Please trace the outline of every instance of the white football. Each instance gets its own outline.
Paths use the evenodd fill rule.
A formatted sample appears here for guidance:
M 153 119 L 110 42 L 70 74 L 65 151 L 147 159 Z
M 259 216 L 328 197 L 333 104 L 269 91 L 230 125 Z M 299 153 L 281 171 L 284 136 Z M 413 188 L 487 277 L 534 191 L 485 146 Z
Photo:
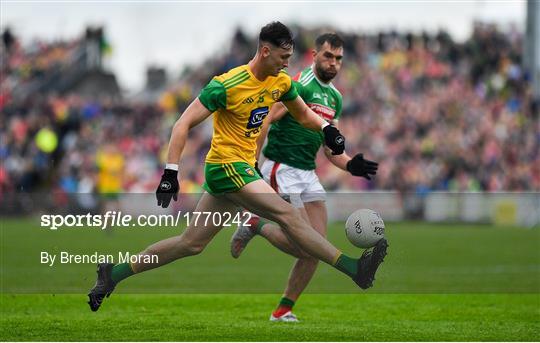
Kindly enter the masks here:
M 385 229 L 385 225 L 380 215 L 376 212 L 370 209 L 359 209 L 351 214 L 347 219 L 345 227 L 346 235 L 350 242 L 354 245 L 361 248 L 372 248 L 380 239 L 384 238 Z

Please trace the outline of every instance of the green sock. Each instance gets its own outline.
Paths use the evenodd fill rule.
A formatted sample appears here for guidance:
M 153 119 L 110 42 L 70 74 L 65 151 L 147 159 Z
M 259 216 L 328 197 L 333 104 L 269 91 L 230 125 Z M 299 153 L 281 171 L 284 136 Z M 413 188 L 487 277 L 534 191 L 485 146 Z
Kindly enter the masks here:
M 292 300 L 288 298 L 284 297 L 282 297 L 279 303 L 279 306 L 283 306 L 292 308 L 294 306 L 295 302 Z
M 111 278 L 116 283 L 134 274 L 134 273 L 129 263 L 120 263 L 122 264 L 117 264 L 113 266 Z
M 261 234 L 262 227 L 268 223 L 269 222 L 260 217 L 259 218 L 256 222 L 255 227 L 255 231 L 254 229 L 255 234 Z
M 345 254 L 341 254 L 334 265 L 335 268 L 341 271 L 351 277 L 353 277 L 357 272 L 357 261 L 359 260 L 346 256 Z

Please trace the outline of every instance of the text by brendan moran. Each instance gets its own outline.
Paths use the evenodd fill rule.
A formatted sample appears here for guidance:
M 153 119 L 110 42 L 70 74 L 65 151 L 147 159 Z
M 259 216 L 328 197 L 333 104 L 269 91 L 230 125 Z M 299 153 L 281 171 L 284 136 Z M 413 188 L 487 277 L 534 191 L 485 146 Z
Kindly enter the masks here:
M 51 267 L 57 263 L 62 264 L 87 264 L 110 263 L 146 263 L 150 264 L 159 263 L 159 259 L 158 255 L 133 255 L 128 252 L 118 252 L 117 256 L 110 254 L 101 254 L 97 252 L 90 254 L 74 254 L 64 251 L 57 253 L 51 253 L 42 251 L 40 255 L 40 263 L 45 264 Z

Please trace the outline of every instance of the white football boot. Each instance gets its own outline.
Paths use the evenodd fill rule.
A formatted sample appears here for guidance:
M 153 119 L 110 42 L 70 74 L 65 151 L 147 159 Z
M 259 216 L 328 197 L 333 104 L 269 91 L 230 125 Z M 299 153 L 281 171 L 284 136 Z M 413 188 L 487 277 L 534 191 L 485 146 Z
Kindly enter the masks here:
M 290 311 L 289 311 L 280 316 L 281 317 L 276 317 L 272 314 L 271 313 L 270 320 L 272 322 L 291 322 L 298 323 L 299 321 L 295 314 L 294 314 Z

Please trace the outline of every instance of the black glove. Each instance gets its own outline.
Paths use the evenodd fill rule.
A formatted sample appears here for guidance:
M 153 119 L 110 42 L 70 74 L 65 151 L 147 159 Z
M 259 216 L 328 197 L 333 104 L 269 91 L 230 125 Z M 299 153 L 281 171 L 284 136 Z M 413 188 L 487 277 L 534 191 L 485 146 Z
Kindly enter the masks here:
M 258 161 L 256 161 L 255 164 L 255 169 L 259 176 L 263 179 L 264 179 L 264 178 L 261 171 L 260 170 L 258 165 Z
M 345 148 L 345 137 L 341 134 L 337 128 L 331 125 L 328 125 L 323 128 L 323 132 L 326 146 L 332 150 L 332 155 L 339 155 L 343 153 Z
M 163 174 L 159 185 L 156 191 L 157 205 L 167 209 L 172 198 L 177 202 L 177 194 L 179 190 L 179 186 L 177 178 L 178 171 L 170 169 L 165 169 Z
M 363 154 L 360 153 L 354 156 L 351 160 L 347 162 L 346 168 L 352 175 L 356 176 L 360 176 L 365 178 L 371 181 L 371 176 L 375 175 L 377 171 L 378 167 L 378 163 L 363 158 Z

